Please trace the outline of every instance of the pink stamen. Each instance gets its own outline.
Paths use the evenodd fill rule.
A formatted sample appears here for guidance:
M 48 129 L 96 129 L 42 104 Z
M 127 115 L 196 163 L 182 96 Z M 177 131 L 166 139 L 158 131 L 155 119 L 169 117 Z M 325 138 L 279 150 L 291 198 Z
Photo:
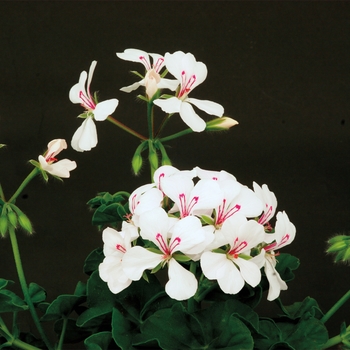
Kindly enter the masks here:
M 126 250 L 122 245 L 118 244 L 116 245 L 116 249 L 123 253 L 126 253 Z
M 153 68 L 158 74 L 163 64 L 164 60 L 164 58 L 158 58 L 158 61 L 157 59 L 156 63 L 153 64 Z
M 173 252 L 176 247 L 180 244 L 181 240 L 179 237 L 176 237 L 172 242 L 169 247 L 170 252 Z
M 149 64 L 149 63 L 144 56 L 139 56 L 139 58 L 141 62 L 145 67 L 148 72 L 151 68 Z
M 290 237 L 290 236 L 291 235 L 288 234 L 284 235 L 281 241 L 278 245 L 279 246 L 283 245 L 287 243 Z
M 234 257 L 235 258 L 237 258 L 241 251 L 242 251 L 247 247 L 248 243 L 245 241 L 240 242 L 237 246 L 238 240 L 238 238 L 236 238 L 234 243 L 234 247 L 230 250 L 228 254 Z
M 259 219 L 258 222 L 259 223 L 263 225 L 268 221 L 270 217 L 273 210 L 273 207 L 272 206 L 268 206 L 268 204 L 266 204 L 266 206 L 267 210 L 265 211 L 264 212 Z
M 186 72 L 184 71 L 182 71 L 181 76 L 182 74 L 181 81 L 182 79 L 181 85 L 181 89 L 179 93 L 178 97 L 182 97 L 183 95 L 188 94 L 191 90 L 192 87 L 196 80 L 196 76 L 194 75 L 190 76 L 189 79 L 186 79 Z
M 188 216 L 191 212 L 196 204 L 198 203 L 199 197 L 197 196 L 193 197 L 187 206 L 187 204 L 186 197 L 184 193 L 180 193 L 182 194 L 179 194 L 180 206 L 181 218 Z
M 137 206 L 140 202 L 141 201 L 136 201 L 137 195 L 135 194 L 132 198 L 132 202 L 131 200 L 132 206 L 131 211 L 134 212 Z
M 171 255 L 171 251 L 168 246 L 163 237 L 160 233 L 157 233 L 156 238 L 157 242 L 158 241 L 160 249 L 161 249 L 166 256 L 167 256 Z
M 241 205 L 237 204 L 229 209 L 228 211 L 226 208 L 226 199 L 223 199 L 223 204 L 219 206 L 218 211 L 217 219 L 216 221 L 216 225 L 220 225 L 224 223 L 225 220 L 232 216 L 236 213 L 241 209 Z
M 93 99 L 89 98 L 85 95 L 84 95 L 83 91 L 80 91 L 79 93 L 79 97 L 82 101 L 83 106 L 88 109 L 95 109 L 96 105 L 95 104 L 92 100 Z

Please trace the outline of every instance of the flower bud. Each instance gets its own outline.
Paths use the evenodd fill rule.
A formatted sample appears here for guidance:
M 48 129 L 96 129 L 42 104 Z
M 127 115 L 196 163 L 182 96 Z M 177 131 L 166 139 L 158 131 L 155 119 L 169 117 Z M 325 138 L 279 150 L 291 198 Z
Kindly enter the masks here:
M 0 233 L 3 238 L 6 234 L 8 226 L 8 219 L 6 215 L 1 215 L 0 218 Z
M 237 121 L 231 118 L 227 117 L 222 117 L 214 119 L 206 123 L 206 130 L 209 131 L 216 131 L 227 130 L 231 128 L 231 127 L 237 125 L 238 123 Z
M 143 163 L 142 156 L 139 154 L 137 154 L 135 153 L 132 159 L 132 168 L 134 172 L 135 175 L 138 175 Z
M 7 215 L 8 219 L 8 220 L 13 227 L 16 228 L 17 224 L 17 216 L 15 212 L 11 210 L 12 211 L 9 211 Z
M 18 217 L 18 221 L 20 226 L 26 231 L 31 234 L 33 233 L 32 225 L 28 217 L 23 213 L 21 213 Z
M 151 168 L 152 169 L 157 169 L 159 165 L 159 162 L 157 152 L 153 145 L 153 144 L 150 140 L 149 142 L 149 155 L 148 157 Z

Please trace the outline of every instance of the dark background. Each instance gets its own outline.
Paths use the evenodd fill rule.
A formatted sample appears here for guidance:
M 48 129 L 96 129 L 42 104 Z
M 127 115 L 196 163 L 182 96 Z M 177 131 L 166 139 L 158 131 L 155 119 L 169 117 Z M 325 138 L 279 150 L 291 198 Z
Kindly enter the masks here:
M 177 168 L 188 169 L 197 165 L 203 168 L 217 170 L 224 169 L 234 174 L 240 182 L 251 186 L 252 182 L 267 183 L 279 201 L 278 210 L 285 210 L 298 229 L 295 242 L 282 250 L 300 257 L 301 264 L 295 279 L 281 296 L 286 305 L 312 295 L 326 312 L 349 288 L 349 266 L 333 264 L 332 257 L 325 254 L 327 239 L 337 233 L 349 231 L 350 166 L 349 162 L 350 136 L 349 62 L 350 2 L 287 2 L 173 1 L 29 2 L 4 2 L 0 2 L 0 142 L 8 145 L 0 151 L 1 183 L 8 199 L 32 168 L 28 160 L 37 158 L 46 148 L 46 143 L 55 138 L 66 138 L 69 144 L 74 131 L 82 122 L 75 117 L 83 111 L 80 106 L 72 104 L 68 98 L 69 89 L 76 83 L 82 70 L 88 70 L 92 59 L 98 61 L 91 90 L 99 90 L 102 100 L 115 97 L 121 101 L 113 117 L 144 132 L 146 128 L 144 104 L 134 102 L 137 93 L 125 94 L 118 89 L 135 81 L 129 70 L 143 70 L 141 65 L 120 60 L 115 54 L 129 47 L 162 54 L 179 50 L 193 53 L 198 60 L 206 63 L 209 72 L 207 80 L 193 91 L 192 97 L 216 101 L 224 106 L 226 115 L 238 120 L 240 124 L 229 132 L 218 134 L 193 134 L 170 142 L 169 155 Z M 141 177 L 133 177 L 129 163 L 139 141 L 107 122 L 97 122 L 99 145 L 90 152 L 78 153 L 69 148 L 59 156 L 77 161 L 78 167 L 63 184 L 53 179 L 47 185 L 37 177 L 28 187 L 16 203 L 33 220 L 35 235 L 19 234 L 19 242 L 27 279 L 46 287 L 49 301 L 63 293 L 73 293 L 77 281 L 86 279 L 82 272 L 83 261 L 90 251 L 102 245 L 100 233 L 90 224 L 91 216 L 85 203 L 99 191 L 131 190 L 149 181 L 146 166 Z M 9 239 L 0 239 L 0 277 L 17 280 Z M 349 321 L 349 303 L 328 322 L 333 335 L 337 334 L 341 321 Z M 268 315 L 274 308 L 274 303 L 263 302 L 262 313 Z M 171 126 L 179 131 L 184 125 L 179 118 L 173 118 Z

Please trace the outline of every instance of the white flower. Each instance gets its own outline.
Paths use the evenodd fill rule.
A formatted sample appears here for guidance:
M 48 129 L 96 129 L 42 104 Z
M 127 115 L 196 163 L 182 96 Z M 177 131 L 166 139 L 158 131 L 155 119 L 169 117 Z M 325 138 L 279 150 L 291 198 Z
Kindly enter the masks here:
M 276 210 L 277 204 L 277 200 L 275 194 L 269 190 L 268 186 L 264 183 L 261 188 L 257 183 L 253 182 L 253 185 L 254 191 L 259 198 L 260 198 L 264 205 L 264 208 L 263 213 L 259 219 L 258 222 L 263 225 L 268 224 L 269 220 L 274 216 Z
M 193 131 L 200 132 L 204 130 L 206 126 L 205 121 L 196 114 L 192 106 L 193 105 L 211 115 L 222 117 L 224 110 L 220 104 L 206 100 L 200 100 L 188 97 L 188 95 L 192 90 L 206 79 L 207 73 L 207 68 L 205 64 L 201 62 L 197 62 L 194 56 L 190 53 L 185 53 L 181 51 L 178 51 L 172 54 L 168 53 L 165 54 L 165 63 L 168 70 L 180 83 L 180 90 L 177 96 L 166 99 L 158 99 L 154 101 L 154 104 L 160 107 L 165 113 L 179 113 L 182 119 Z
M 274 242 L 264 247 L 262 251 L 265 252 L 264 256 L 265 258 L 260 266 L 264 266 L 264 270 L 267 278 L 269 282 L 269 290 L 267 299 L 271 301 L 279 297 L 280 291 L 287 289 L 287 285 L 281 278 L 275 267 L 277 262 L 275 256 L 276 256 L 274 251 L 285 246 L 289 244 L 294 240 L 296 233 L 296 229 L 294 225 L 290 222 L 288 217 L 285 212 L 278 212 L 276 216 L 277 219 L 275 228 L 275 232 L 273 235 L 269 234 L 268 236 L 273 236 L 275 240 Z
M 203 273 L 209 280 L 217 280 L 220 287 L 226 294 L 237 294 L 244 286 L 245 282 L 254 287 L 258 285 L 261 279 L 261 274 L 259 266 L 253 261 L 247 259 L 252 248 L 263 241 L 265 233 L 262 225 L 258 224 L 255 220 L 248 220 L 240 215 L 227 220 L 222 227 L 222 232 L 226 237 L 230 247 L 226 253 L 208 251 L 203 253 L 200 260 Z
M 64 159 L 59 161 L 54 157 L 63 150 L 67 148 L 66 140 L 62 139 L 55 139 L 47 144 L 48 149 L 45 156 L 39 155 L 38 159 L 42 169 L 51 174 L 63 178 L 70 178 L 70 171 L 74 170 L 77 166 L 75 161 L 72 161 L 68 159 Z
M 78 129 L 73 136 L 71 144 L 73 149 L 80 152 L 87 151 L 96 146 L 97 142 L 97 136 L 96 127 L 93 120 L 100 121 L 104 121 L 108 116 L 114 112 L 119 102 L 117 99 L 111 99 L 97 103 L 91 94 L 90 89 L 91 80 L 97 63 L 97 61 L 92 61 L 89 71 L 89 75 L 85 70 L 81 74 L 78 83 L 71 88 L 69 93 L 69 97 L 72 103 L 79 103 L 87 110 L 84 114 L 86 118 L 82 124 Z M 86 90 L 85 88 L 86 80 L 87 80 Z
M 133 281 L 127 277 L 122 267 L 122 262 L 124 255 L 131 247 L 131 241 L 137 238 L 124 231 L 119 232 L 111 228 L 107 228 L 102 232 L 102 237 L 104 244 L 103 250 L 105 257 L 103 261 L 99 266 L 99 274 L 102 280 L 106 282 L 112 293 L 118 293 L 128 287 Z
M 194 275 L 179 264 L 176 260 L 176 252 L 196 254 L 202 249 L 201 244 L 206 238 L 206 234 L 202 227 L 200 220 L 196 217 L 190 216 L 180 220 L 169 218 L 166 212 L 161 208 L 157 208 L 146 212 L 140 216 L 140 234 L 142 238 L 151 241 L 157 246 L 159 253 L 151 251 L 139 246 L 132 247 L 125 255 L 123 261 L 123 267 L 126 274 L 131 280 L 139 280 L 146 269 L 153 269 L 160 264 L 163 266 L 168 263 L 168 272 L 169 280 L 165 287 L 166 293 L 172 298 L 178 300 L 184 300 L 193 296 L 197 289 L 198 283 Z
M 144 51 L 136 49 L 127 49 L 122 53 L 117 53 L 118 57 L 124 60 L 142 63 L 146 70 L 146 74 L 144 78 L 140 81 L 128 86 L 121 88 L 121 91 L 130 92 L 136 89 L 141 86 L 145 86 L 148 98 L 152 98 L 152 97 L 156 92 L 159 89 L 167 88 L 174 91 L 180 83 L 176 80 L 172 80 L 163 78 L 160 77 L 160 71 L 164 66 L 164 59 L 161 55 L 157 54 L 149 54 Z M 151 65 L 149 56 L 151 56 L 153 60 L 153 64 Z

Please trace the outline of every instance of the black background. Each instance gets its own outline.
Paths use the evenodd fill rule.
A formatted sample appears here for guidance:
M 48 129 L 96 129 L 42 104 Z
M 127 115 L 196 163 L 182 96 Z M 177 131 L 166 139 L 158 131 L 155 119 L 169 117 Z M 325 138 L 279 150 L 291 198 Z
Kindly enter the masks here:
M 98 61 L 91 90 L 98 90 L 102 100 L 115 97 L 120 101 L 114 117 L 144 133 L 146 129 L 144 104 L 135 102 L 136 93 L 125 94 L 118 89 L 135 81 L 129 70 L 143 70 L 141 65 L 120 60 L 115 54 L 129 47 L 162 54 L 179 50 L 192 53 L 208 67 L 208 79 L 193 91 L 192 97 L 211 100 L 224 105 L 226 115 L 238 120 L 240 124 L 229 132 L 219 134 L 197 133 L 170 142 L 169 155 L 177 167 L 187 170 L 197 165 L 206 169 L 230 171 L 241 182 L 250 186 L 253 182 L 266 183 L 278 198 L 278 210 L 285 210 L 297 228 L 296 241 L 282 250 L 300 258 L 301 264 L 288 291 L 282 292 L 282 301 L 287 304 L 312 295 L 326 312 L 349 288 L 349 266 L 333 264 L 332 257 L 325 254 L 326 240 L 334 234 L 349 231 L 349 212 L 350 176 L 349 155 L 350 141 L 349 56 L 350 2 L 332 2 L 136 1 L 4 2 L 0 2 L 0 142 L 8 145 L 0 151 L 1 183 L 8 199 L 32 168 L 28 160 L 37 158 L 46 148 L 46 143 L 55 138 L 66 138 L 68 143 L 81 121 L 75 118 L 82 110 L 80 106 L 72 104 L 68 98 L 69 89 L 76 83 L 82 70 L 88 70 L 92 59 Z M 83 261 L 90 251 L 102 245 L 100 233 L 90 224 L 91 216 L 85 203 L 99 191 L 131 190 L 149 181 L 147 167 L 139 178 L 132 175 L 130 161 L 138 141 L 107 122 L 97 122 L 99 145 L 90 152 L 78 153 L 70 148 L 59 156 L 77 161 L 78 167 L 64 183 L 51 179 L 47 185 L 37 177 L 28 187 L 16 203 L 33 221 L 35 235 L 19 234 L 19 243 L 27 279 L 46 287 L 49 301 L 63 293 L 73 293 L 77 281 L 86 279 L 82 272 Z M 17 280 L 9 239 L 0 240 L 0 277 Z M 333 336 L 337 334 L 340 322 L 349 321 L 349 303 L 328 322 Z M 275 309 L 274 303 L 264 302 L 260 309 L 265 316 Z M 172 126 L 176 131 L 184 127 L 180 118 L 173 118 Z

